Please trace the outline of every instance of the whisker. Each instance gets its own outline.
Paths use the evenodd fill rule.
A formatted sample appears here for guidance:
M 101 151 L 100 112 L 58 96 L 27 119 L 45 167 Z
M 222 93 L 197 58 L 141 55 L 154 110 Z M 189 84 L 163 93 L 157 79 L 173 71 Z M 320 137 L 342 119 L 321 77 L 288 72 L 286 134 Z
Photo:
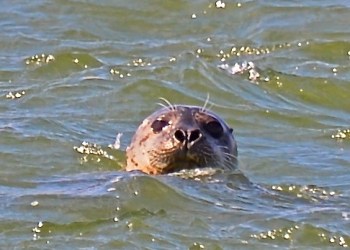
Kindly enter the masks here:
M 230 167 L 230 169 L 235 168 L 237 166 L 239 165 L 237 164 L 241 164 L 241 163 L 240 159 L 236 156 L 232 154 L 224 152 L 224 155 L 229 156 L 227 157 L 229 158 L 225 157 L 224 163 L 227 163 Z M 236 164 L 232 164 L 232 160 L 235 160 L 236 162 Z
M 208 104 L 209 103 L 210 95 L 211 94 L 207 93 L 207 96 L 203 106 L 202 105 L 201 111 L 204 112 L 205 111 Z
M 210 111 L 215 105 L 215 104 L 211 102 L 209 107 L 206 109 Z
M 223 145 L 218 145 L 219 148 L 227 151 L 230 151 L 228 147 Z M 225 152 L 223 152 L 229 154 L 231 153 Z
M 225 157 L 222 162 L 224 168 L 227 169 L 234 169 L 235 167 L 232 163 L 232 159 L 230 158 Z
M 164 102 L 165 102 L 165 104 L 169 105 L 167 106 L 169 110 L 173 111 L 177 110 L 176 109 L 175 105 L 170 102 L 170 101 L 165 98 L 161 97 L 159 97 L 159 100 L 163 101 Z M 165 105 L 164 104 L 162 106 L 164 105 L 165 108 Z
M 239 158 L 235 155 L 227 152 L 223 152 L 224 155 L 228 156 L 237 160 Z
M 163 103 L 159 102 L 156 103 L 156 104 L 164 108 L 168 108 L 169 110 L 169 107 Z
M 168 106 L 163 103 L 157 102 L 156 104 L 164 108 L 168 108 L 166 109 L 170 110 L 169 107 L 170 106 Z

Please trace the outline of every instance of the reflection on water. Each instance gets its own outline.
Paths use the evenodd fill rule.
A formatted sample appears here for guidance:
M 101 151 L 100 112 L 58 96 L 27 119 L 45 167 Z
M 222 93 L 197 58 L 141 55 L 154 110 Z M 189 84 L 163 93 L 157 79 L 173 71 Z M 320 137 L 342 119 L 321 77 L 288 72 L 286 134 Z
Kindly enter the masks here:
M 54 1 L 49 4 L 40 0 L 27 3 L 5 2 L 0 11 L 0 64 L 0 155 L 1 169 L 0 184 L 1 248 L 61 248 L 68 243 L 71 248 L 225 249 L 316 248 L 347 247 L 350 241 L 349 207 L 350 163 L 349 124 L 350 36 L 349 1 L 340 0 L 324 3 L 319 1 L 289 2 L 273 1 L 215 2 L 170 2 L 148 1 L 140 3 L 115 1 Z M 140 122 L 157 108 L 158 97 L 164 97 L 173 103 L 203 105 L 209 93 L 213 111 L 219 113 L 234 129 L 238 143 L 240 164 L 238 172 L 189 171 L 165 176 L 147 176 L 140 173 L 127 173 L 122 171 L 125 161 L 125 149 Z M 116 140 L 118 132 L 124 135 Z M 111 147 L 117 141 L 118 149 Z

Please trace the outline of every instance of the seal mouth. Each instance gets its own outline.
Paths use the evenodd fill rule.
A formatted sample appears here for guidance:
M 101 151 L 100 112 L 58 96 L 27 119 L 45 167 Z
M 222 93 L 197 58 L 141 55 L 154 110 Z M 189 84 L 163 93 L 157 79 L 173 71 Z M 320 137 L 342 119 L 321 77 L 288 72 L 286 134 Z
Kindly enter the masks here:
M 189 143 L 185 143 L 179 147 L 172 155 L 171 160 L 168 159 L 167 165 L 163 170 L 163 171 L 170 172 L 176 172 L 185 169 L 189 169 L 200 168 L 205 167 L 206 164 L 204 164 L 205 160 L 203 160 L 203 154 L 202 156 L 200 152 L 197 152 L 196 147 L 191 147 L 196 145 Z
M 185 169 L 190 169 L 201 168 L 201 167 L 198 161 L 195 160 L 190 158 L 187 158 L 183 159 L 177 159 L 171 164 L 169 164 L 166 170 L 164 169 L 167 173 L 174 172 L 178 172 Z

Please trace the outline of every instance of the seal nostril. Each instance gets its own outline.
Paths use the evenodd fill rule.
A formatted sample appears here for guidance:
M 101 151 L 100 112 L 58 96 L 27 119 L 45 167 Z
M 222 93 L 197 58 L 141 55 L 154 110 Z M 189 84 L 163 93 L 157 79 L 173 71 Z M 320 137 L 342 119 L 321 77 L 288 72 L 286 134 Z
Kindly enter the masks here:
M 189 134 L 190 132 L 189 139 L 190 144 L 191 142 L 195 142 L 197 140 L 201 137 L 201 133 L 200 130 L 197 129 L 197 130 L 190 131 Z
M 186 140 L 186 135 L 184 131 L 182 130 L 176 130 L 174 134 L 175 138 L 180 142 L 182 143 L 183 142 Z

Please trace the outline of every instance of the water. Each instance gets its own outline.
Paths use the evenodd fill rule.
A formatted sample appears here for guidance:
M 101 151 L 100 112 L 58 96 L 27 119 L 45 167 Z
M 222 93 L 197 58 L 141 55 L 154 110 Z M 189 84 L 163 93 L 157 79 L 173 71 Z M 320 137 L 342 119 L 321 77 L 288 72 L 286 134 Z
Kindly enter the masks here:
M 201 1 L 94 1 L 68 0 L 36 1 L 9 1 L 2 3 L 0 19 L 0 172 L 0 244 L 3 249 L 247 249 L 330 249 L 350 245 L 350 175 L 350 132 L 338 133 L 349 128 L 350 114 L 350 5 L 348 1 L 259 1 L 225 2 L 224 8 L 217 8 L 215 2 Z M 157 108 L 158 97 L 163 97 L 174 103 L 204 105 L 208 92 L 215 112 L 219 113 L 234 129 L 239 148 L 240 171 L 199 177 L 177 176 L 149 176 L 122 172 L 125 162 L 125 149 L 139 123 Z M 252 73 L 258 73 L 256 80 L 249 80 L 249 69 L 241 69 L 242 73 L 230 73 L 248 62 L 254 63 Z M 123 133 L 120 150 L 108 148 L 115 141 L 117 133 Z M 78 153 L 85 147 L 90 153 Z

